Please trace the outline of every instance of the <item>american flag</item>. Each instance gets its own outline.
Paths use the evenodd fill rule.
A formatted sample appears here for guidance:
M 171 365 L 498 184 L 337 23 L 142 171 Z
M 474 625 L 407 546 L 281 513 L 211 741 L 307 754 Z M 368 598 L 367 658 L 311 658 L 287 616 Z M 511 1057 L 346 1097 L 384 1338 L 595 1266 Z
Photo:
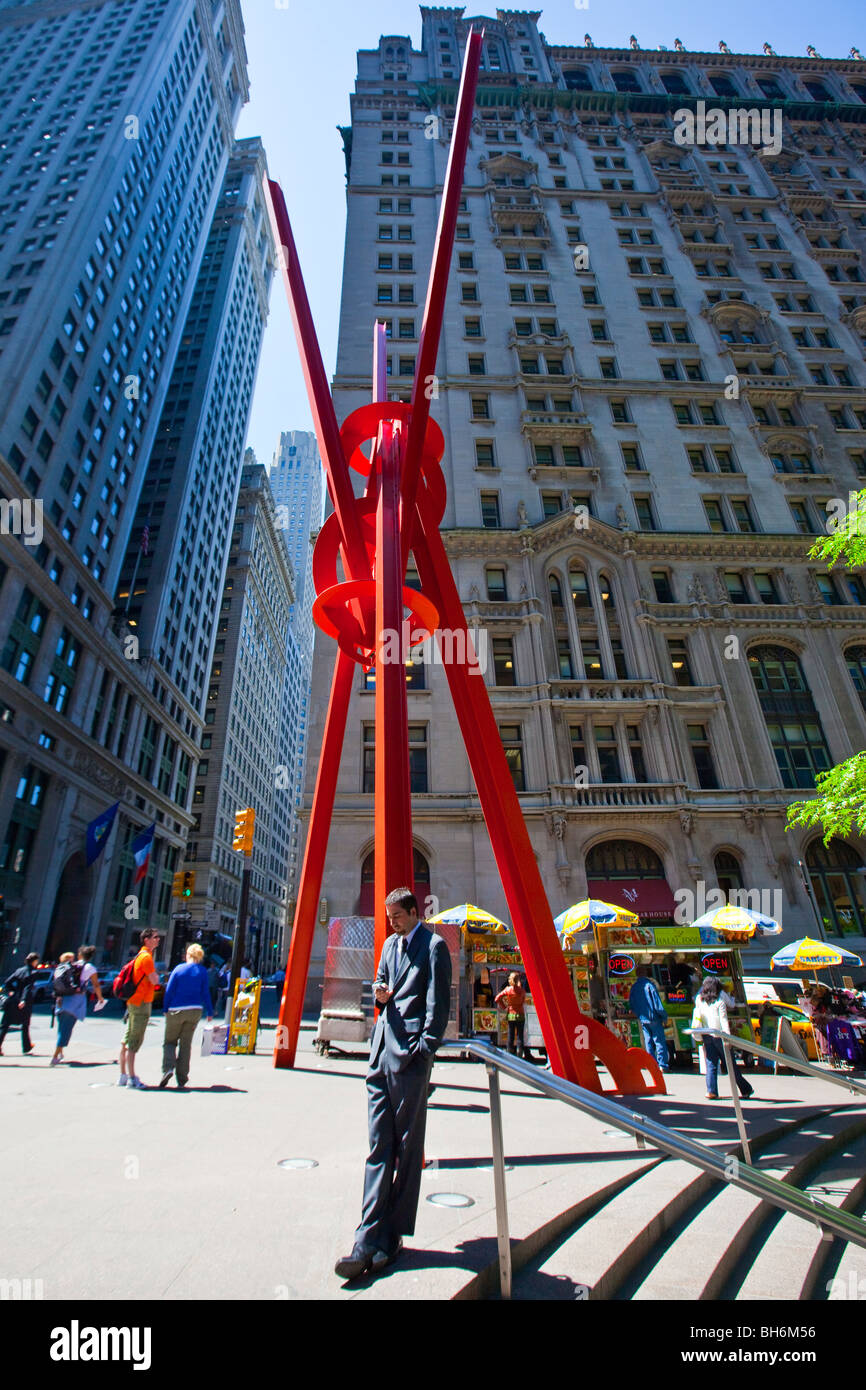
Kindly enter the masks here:
M 146 524 L 143 528 L 141 539 L 141 551 L 144 555 L 148 555 L 149 535 L 149 528 Z

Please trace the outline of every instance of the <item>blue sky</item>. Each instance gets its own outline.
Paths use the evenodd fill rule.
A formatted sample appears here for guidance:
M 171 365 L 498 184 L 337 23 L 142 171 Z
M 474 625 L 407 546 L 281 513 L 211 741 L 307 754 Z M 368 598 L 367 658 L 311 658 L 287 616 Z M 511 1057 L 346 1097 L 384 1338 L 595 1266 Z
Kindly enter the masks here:
M 417 48 L 420 43 L 420 10 L 412 0 L 242 0 L 252 94 L 239 123 L 238 136 L 262 136 L 271 174 L 284 188 L 327 372 L 331 376 L 335 367 L 345 225 L 345 167 L 337 125 L 349 124 L 349 96 L 355 84 L 357 49 L 375 47 L 381 34 L 409 35 Z M 866 54 L 866 11 L 861 0 L 837 0 L 825 10 L 803 0 L 732 0 L 713 9 L 680 0 L 658 0 L 645 7 L 619 0 L 589 0 L 589 8 L 577 9 L 572 0 L 548 0 L 539 25 L 550 44 L 581 44 L 587 30 L 597 46 L 626 46 L 633 32 L 642 47 L 672 46 L 675 36 L 691 51 L 715 51 L 721 38 L 736 52 L 759 52 L 765 40 L 780 54 L 803 55 L 810 43 L 826 58 L 844 58 L 853 44 Z M 261 461 L 269 465 L 280 431 L 312 426 L 284 289 L 274 282 L 248 439 Z M 496 14 L 494 5 L 477 13 Z

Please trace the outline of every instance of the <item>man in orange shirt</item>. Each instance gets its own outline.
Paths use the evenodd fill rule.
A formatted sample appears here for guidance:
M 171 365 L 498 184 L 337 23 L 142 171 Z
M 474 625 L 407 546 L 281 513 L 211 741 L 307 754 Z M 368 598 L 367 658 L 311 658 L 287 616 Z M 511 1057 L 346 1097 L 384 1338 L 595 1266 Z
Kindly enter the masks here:
M 155 990 L 159 978 L 154 965 L 154 958 L 162 936 L 157 930 L 144 929 L 140 936 L 141 947 L 133 965 L 133 978 L 139 985 L 127 1004 L 127 1020 L 121 1046 L 120 1059 L 121 1074 L 118 1083 L 121 1087 L 128 1085 L 135 1089 L 147 1089 L 135 1072 L 135 1056 L 144 1041 L 146 1027 L 150 1017 Z

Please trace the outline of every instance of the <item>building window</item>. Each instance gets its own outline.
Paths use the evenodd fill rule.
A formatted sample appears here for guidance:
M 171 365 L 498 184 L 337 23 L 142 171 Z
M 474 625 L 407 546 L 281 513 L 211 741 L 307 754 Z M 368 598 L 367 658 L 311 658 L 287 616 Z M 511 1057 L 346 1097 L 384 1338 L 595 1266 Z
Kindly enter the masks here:
M 594 730 L 595 743 L 599 762 L 601 782 L 622 782 L 622 778 L 617 743 L 614 726 L 596 724 Z
M 783 784 L 787 788 L 813 788 L 816 774 L 831 767 L 829 753 L 820 720 L 798 659 L 794 653 L 782 647 L 765 645 L 754 648 L 749 653 L 749 665 Z
M 482 527 L 489 529 L 497 529 L 501 527 L 500 505 L 498 492 L 481 492 L 480 498 Z
M 507 637 L 503 638 L 492 638 L 492 648 L 494 672 L 494 685 L 499 686 L 512 686 L 517 685 L 514 659 L 513 638 Z
M 688 724 L 687 730 L 699 786 L 705 789 L 716 789 L 718 785 L 710 744 L 707 733 L 706 726 L 698 724 Z
M 674 681 L 678 686 L 685 687 L 692 686 L 694 682 L 689 662 L 686 639 L 669 638 L 667 640 L 669 655 Z
M 525 790 L 525 781 L 522 740 L 522 730 L 520 725 L 508 726 L 500 726 L 499 730 L 508 767 L 516 790 L 520 792 Z
M 633 500 L 639 529 L 643 531 L 654 531 L 658 529 L 651 498 L 647 496 L 634 496 Z
M 644 783 L 648 781 L 640 729 L 638 725 L 627 726 L 626 731 L 632 765 L 634 780 L 639 783 Z
M 848 648 L 845 655 L 848 672 L 857 691 L 862 705 L 866 710 L 866 645 L 859 645 Z
M 498 567 L 488 567 L 485 571 L 487 595 L 489 601 L 503 601 L 507 599 L 506 580 L 506 572 L 504 568 Z
M 811 842 L 806 851 L 805 860 L 827 937 L 866 936 L 866 878 L 860 857 L 848 844 L 837 838 L 832 839 L 827 847 L 820 838 Z

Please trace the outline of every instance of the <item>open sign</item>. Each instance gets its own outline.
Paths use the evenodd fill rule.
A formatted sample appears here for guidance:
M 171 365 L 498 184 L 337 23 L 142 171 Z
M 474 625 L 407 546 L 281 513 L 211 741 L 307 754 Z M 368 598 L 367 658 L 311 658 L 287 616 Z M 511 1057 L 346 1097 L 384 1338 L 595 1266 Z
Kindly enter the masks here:
M 729 959 L 727 955 L 719 952 L 704 953 L 701 957 L 701 964 L 703 969 L 708 973 L 714 975 L 725 975 L 729 973 Z
M 635 969 L 635 962 L 634 958 L 626 954 L 623 953 L 610 956 L 608 964 L 608 974 L 611 976 L 625 976 L 631 974 Z

